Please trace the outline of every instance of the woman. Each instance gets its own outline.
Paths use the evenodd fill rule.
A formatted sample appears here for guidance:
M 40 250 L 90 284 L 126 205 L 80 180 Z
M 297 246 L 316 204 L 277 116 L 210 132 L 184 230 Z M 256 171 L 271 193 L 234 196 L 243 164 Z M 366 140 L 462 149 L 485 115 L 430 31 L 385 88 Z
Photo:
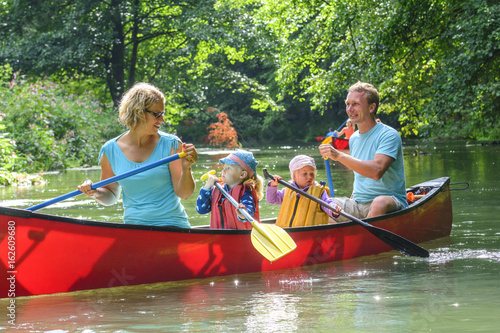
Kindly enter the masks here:
M 355 126 L 352 122 L 351 120 L 347 120 L 346 125 L 340 132 L 336 131 L 334 131 L 336 135 L 337 133 L 338 137 L 341 137 L 343 135 L 345 135 L 345 139 L 350 139 L 350 138 L 355 131 Z
M 182 143 L 177 136 L 158 131 L 163 121 L 165 97 L 155 86 L 145 83 L 137 83 L 123 95 L 119 109 L 119 120 L 130 129 L 118 137 L 111 140 L 104 144 L 100 151 L 99 158 L 101 169 L 101 181 L 183 151 L 187 154 L 181 159 L 156 167 L 109 185 L 91 191 L 91 180 L 86 180 L 78 189 L 101 204 L 106 206 L 116 203 L 120 195 L 120 188 L 123 195 L 124 215 L 124 223 L 190 228 L 187 215 L 179 199 L 188 199 L 192 194 L 195 188 L 195 184 L 191 170 L 191 166 L 197 161 L 197 152 L 193 144 Z

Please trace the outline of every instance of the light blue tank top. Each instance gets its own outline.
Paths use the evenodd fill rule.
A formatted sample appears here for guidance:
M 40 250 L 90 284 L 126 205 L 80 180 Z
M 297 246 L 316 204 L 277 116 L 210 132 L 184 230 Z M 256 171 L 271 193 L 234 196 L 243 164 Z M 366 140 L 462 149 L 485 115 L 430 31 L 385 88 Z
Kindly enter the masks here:
M 179 197 L 175 194 L 169 169 L 169 164 L 167 163 L 129 177 L 119 181 L 122 191 L 124 211 L 123 223 L 162 226 L 172 226 L 186 228 L 190 228 L 187 215 Z M 160 132 L 160 139 L 151 156 L 145 161 L 141 163 L 136 163 L 127 159 L 116 142 L 121 136 L 115 138 L 105 143 L 101 149 L 99 156 L 99 162 L 104 152 L 115 175 L 119 175 L 130 170 L 152 163 L 170 155 L 173 148 L 177 150 L 181 141 L 177 136 Z

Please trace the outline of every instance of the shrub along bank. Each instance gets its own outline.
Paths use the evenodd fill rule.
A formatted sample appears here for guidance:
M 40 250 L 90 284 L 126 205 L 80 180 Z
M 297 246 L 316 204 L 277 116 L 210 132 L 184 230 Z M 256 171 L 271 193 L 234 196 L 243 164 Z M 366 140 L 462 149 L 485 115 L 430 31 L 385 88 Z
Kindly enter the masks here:
M 87 82 L 75 76 L 62 82 L 54 82 L 47 78 L 28 78 L 19 73 L 13 73 L 8 65 L 0 68 L 0 185 L 8 185 L 19 182 L 15 179 L 23 178 L 21 173 L 35 173 L 84 165 L 95 165 L 100 147 L 108 139 L 121 133 L 123 129 L 117 120 L 116 114 L 111 105 L 100 102 L 98 97 L 101 92 L 93 89 L 95 85 L 91 82 Z

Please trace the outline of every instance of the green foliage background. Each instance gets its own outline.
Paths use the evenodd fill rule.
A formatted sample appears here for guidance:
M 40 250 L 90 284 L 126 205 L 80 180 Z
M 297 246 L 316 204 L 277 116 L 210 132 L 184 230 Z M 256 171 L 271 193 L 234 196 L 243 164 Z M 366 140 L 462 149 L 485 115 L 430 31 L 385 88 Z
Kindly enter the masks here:
M 116 108 L 122 93 L 137 81 L 151 82 L 164 91 L 167 99 L 167 131 L 175 132 L 185 140 L 200 143 L 207 134 L 206 128 L 217 119 L 215 114 L 206 111 L 213 108 L 228 115 L 238 133 L 241 145 L 248 146 L 275 141 L 310 141 L 345 121 L 344 101 L 347 88 L 357 81 L 367 81 L 379 88 L 382 99 L 379 117 L 406 136 L 422 138 L 464 138 L 472 140 L 500 140 L 500 3 L 492 0 L 348 0 L 328 1 L 266 0 L 192 0 L 178 1 L 156 0 L 77 0 L 69 2 L 4 0 L 0 5 L 0 63 L 2 67 L 0 94 L 0 160 L 3 170 L 32 172 L 85 164 L 94 164 L 100 144 L 123 130 L 116 121 Z

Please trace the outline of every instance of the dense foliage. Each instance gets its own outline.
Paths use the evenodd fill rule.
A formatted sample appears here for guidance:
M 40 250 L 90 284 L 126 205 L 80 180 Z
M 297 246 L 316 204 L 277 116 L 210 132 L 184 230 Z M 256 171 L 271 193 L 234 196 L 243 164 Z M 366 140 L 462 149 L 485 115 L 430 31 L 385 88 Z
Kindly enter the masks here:
M 350 0 L 328 1 L 281 1 L 268 1 L 261 7 L 260 19 L 269 22 L 268 26 L 282 45 L 278 60 L 277 71 L 282 96 L 293 93 L 300 98 L 310 98 L 311 106 L 324 112 L 328 110 L 330 104 L 339 100 L 350 84 L 359 80 L 370 82 L 379 87 L 382 97 L 382 112 L 398 114 L 403 133 L 424 136 L 451 136 L 482 139 L 499 138 L 500 76 L 500 5 L 497 1 L 481 0 L 465 1 L 443 0 L 414 0 L 372 1 Z
M 118 125 L 111 120 L 122 93 L 137 81 L 151 82 L 164 91 L 167 99 L 167 131 L 174 131 L 185 140 L 202 142 L 209 134 L 208 125 L 218 123 L 216 113 L 206 111 L 213 107 L 230 118 L 242 146 L 280 140 L 310 140 L 345 121 L 344 99 L 347 87 L 359 80 L 373 83 L 381 91 L 382 103 L 379 118 L 400 130 L 403 135 L 423 137 L 454 137 L 483 140 L 499 140 L 500 133 L 500 3 L 492 0 L 340 0 L 336 1 L 256 0 L 152 0 L 77 0 L 66 2 L 24 0 L 5 0 L 0 5 L 0 64 L 10 64 L 12 71 L 2 74 L 2 91 L 0 130 L 1 163 L 6 167 L 27 170 L 44 170 L 95 161 L 97 146 L 114 132 Z M 16 150 L 24 155 L 13 157 Z
M 116 115 L 108 112 L 113 109 L 102 105 L 94 99 L 89 91 L 67 91 L 75 84 L 79 90 L 85 87 L 85 82 L 73 76 L 66 84 L 58 84 L 46 79 L 28 80 L 18 73 L 13 73 L 13 78 L 9 83 L 0 86 L 0 108 L 2 115 L 0 122 L 0 143 L 2 150 L 0 157 L 3 169 L 16 171 L 33 172 L 61 169 L 87 164 L 94 165 L 100 148 L 106 138 L 117 134 L 122 130 L 116 120 Z M 7 65 L 0 72 L 4 77 L 11 71 Z

